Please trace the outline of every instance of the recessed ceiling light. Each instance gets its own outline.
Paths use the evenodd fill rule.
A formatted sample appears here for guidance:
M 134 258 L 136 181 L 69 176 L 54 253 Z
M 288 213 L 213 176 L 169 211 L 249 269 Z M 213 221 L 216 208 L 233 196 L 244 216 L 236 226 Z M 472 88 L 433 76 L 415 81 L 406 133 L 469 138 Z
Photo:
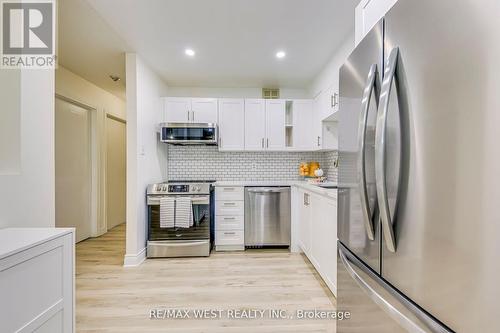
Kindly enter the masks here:
M 195 55 L 195 51 L 191 49 L 186 49 L 185 52 L 186 55 L 192 57 L 196 56 Z
M 276 54 L 276 58 L 281 59 L 285 57 L 286 55 L 287 54 L 283 51 L 278 51 Z

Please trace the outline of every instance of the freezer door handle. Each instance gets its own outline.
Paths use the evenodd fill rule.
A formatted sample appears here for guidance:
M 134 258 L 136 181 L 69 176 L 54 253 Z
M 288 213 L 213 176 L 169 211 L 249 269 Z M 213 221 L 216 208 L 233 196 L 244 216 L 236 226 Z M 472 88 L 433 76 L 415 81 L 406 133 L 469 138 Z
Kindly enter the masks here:
M 348 273 L 368 296 L 375 303 L 381 308 L 394 320 L 402 327 L 409 332 L 416 333 L 428 332 L 437 333 L 452 333 L 454 332 L 442 324 L 424 311 L 391 286 L 364 264 L 347 249 L 342 243 L 338 242 L 338 248 L 339 256 Z
M 368 238 L 373 241 L 375 237 L 373 221 L 373 210 L 370 209 L 366 184 L 365 151 L 366 130 L 369 110 L 372 94 L 375 92 L 376 103 L 378 103 L 378 89 L 376 81 L 377 71 L 377 65 L 373 64 L 370 68 L 368 75 L 366 84 L 363 92 L 362 105 L 362 110 L 360 114 L 358 133 L 358 158 L 357 171 L 359 183 L 359 190 L 361 202 L 361 206 L 363 214 L 365 227 Z
M 392 252 L 396 252 L 396 242 L 393 223 L 389 206 L 386 181 L 386 142 L 387 120 L 392 84 L 394 80 L 399 56 L 399 48 L 396 47 L 391 50 L 386 66 L 381 90 L 379 108 L 377 114 L 375 141 L 375 167 L 376 189 L 379 206 L 380 216 L 382 223 L 382 229 L 388 250 Z M 397 203 L 397 199 L 394 208 L 396 211 Z

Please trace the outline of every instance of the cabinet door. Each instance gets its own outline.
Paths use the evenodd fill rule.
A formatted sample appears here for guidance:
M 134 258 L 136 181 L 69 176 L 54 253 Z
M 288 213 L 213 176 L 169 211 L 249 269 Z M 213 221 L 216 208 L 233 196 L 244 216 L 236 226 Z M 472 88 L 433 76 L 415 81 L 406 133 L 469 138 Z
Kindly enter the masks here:
M 293 148 L 301 150 L 312 150 L 314 142 L 313 137 L 311 133 L 312 132 L 314 115 L 313 110 L 313 100 L 294 100 L 292 109 L 293 113 Z
M 336 258 L 337 245 L 337 207 L 336 200 L 320 196 L 314 196 L 312 202 L 313 217 L 312 222 L 312 238 L 314 241 L 312 244 L 312 256 L 319 272 L 325 282 L 333 292 L 336 288 L 336 260 L 333 259 Z
M 299 241 L 300 246 L 303 252 L 309 257 L 310 253 L 311 245 L 311 211 L 310 206 L 311 198 L 310 194 L 302 190 L 298 190 L 299 196 L 299 232 L 300 230 Z
M 164 118 L 164 122 L 189 122 L 191 117 L 191 98 L 181 98 L 169 97 L 165 99 L 165 106 L 164 111 L 165 113 Z
M 244 138 L 245 146 L 245 150 L 258 151 L 265 149 L 266 125 L 266 120 L 265 101 L 261 99 L 246 99 L 245 102 L 244 124 L 245 128 L 244 130 L 245 140 Z
M 192 108 L 191 121 L 197 123 L 217 123 L 218 115 L 218 100 L 214 98 L 193 98 L 191 104 L 192 102 Z
M 243 150 L 245 148 L 244 144 L 245 136 L 245 116 L 244 99 L 220 99 L 219 102 L 219 151 Z
M 398 0 L 361 0 L 355 9 L 355 45 L 357 46 L 361 41 L 364 37 L 373 27 L 391 8 Z
M 267 135 L 266 142 L 266 148 L 270 150 L 285 150 L 285 112 L 286 108 L 284 100 L 266 100 L 266 131 Z
M 323 102 L 322 97 L 322 93 L 314 99 L 313 104 L 313 124 L 311 133 L 312 133 L 313 142 L 312 145 L 313 149 L 318 150 L 322 148 L 323 137 L 322 136 L 322 118 L 321 120 Z

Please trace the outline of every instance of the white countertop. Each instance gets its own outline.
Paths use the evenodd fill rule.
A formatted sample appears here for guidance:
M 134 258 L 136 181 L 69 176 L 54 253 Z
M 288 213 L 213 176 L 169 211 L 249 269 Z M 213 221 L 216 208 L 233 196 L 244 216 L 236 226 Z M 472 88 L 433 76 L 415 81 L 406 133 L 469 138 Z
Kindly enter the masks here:
M 277 180 L 269 181 L 265 180 L 255 181 L 249 180 L 251 181 L 218 181 L 213 185 L 222 187 L 225 186 L 296 186 L 315 193 L 333 198 L 337 198 L 337 189 L 327 188 L 323 188 L 313 184 L 308 183 L 307 181 L 293 180 Z M 328 184 L 332 184 L 330 181 Z
M 4 229 L 0 229 L 0 259 L 4 258 L 29 248 L 62 236 L 66 234 L 74 232 L 74 228 L 6 228 Z

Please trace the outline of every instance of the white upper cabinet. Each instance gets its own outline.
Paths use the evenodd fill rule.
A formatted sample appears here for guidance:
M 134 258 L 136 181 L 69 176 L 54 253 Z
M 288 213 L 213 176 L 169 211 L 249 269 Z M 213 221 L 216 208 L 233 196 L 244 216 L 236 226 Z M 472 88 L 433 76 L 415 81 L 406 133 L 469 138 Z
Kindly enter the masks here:
M 224 151 L 240 151 L 245 149 L 245 103 L 243 99 L 219 99 L 219 150 Z
M 245 144 L 245 150 L 258 151 L 265 149 L 266 133 L 266 117 L 265 100 L 261 99 L 246 99 L 245 102 L 244 126 Z
M 361 0 L 355 10 L 355 45 L 357 45 L 379 20 L 383 18 L 385 15 L 392 7 L 398 0 Z
M 318 150 L 322 149 L 323 141 L 323 136 L 322 129 L 323 131 L 322 117 L 323 115 L 322 108 L 324 104 L 322 98 L 322 93 L 313 100 L 313 124 L 311 133 L 312 133 L 313 140 L 312 149 L 314 150 Z
M 185 98 L 169 97 L 165 99 L 164 118 L 164 122 L 190 122 L 191 114 L 191 98 Z
M 310 150 L 313 148 L 314 142 L 313 134 L 312 133 L 314 116 L 313 109 L 313 100 L 292 100 L 292 109 L 293 125 L 292 129 L 293 133 L 293 143 L 292 145 L 295 150 Z
M 193 98 L 191 104 L 192 102 L 192 113 L 191 122 L 200 123 L 217 123 L 218 116 L 218 100 L 215 98 Z
M 216 98 L 192 98 L 168 97 L 165 100 L 165 109 L 164 122 L 176 122 L 191 123 L 195 122 L 204 123 L 217 123 L 218 104 Z
M 286 104 L 284 100 L 266 100 L 266 130 L 267 136 L 266 143 L 266 148 L 270 150 L 285 150 L 285 114 Z

